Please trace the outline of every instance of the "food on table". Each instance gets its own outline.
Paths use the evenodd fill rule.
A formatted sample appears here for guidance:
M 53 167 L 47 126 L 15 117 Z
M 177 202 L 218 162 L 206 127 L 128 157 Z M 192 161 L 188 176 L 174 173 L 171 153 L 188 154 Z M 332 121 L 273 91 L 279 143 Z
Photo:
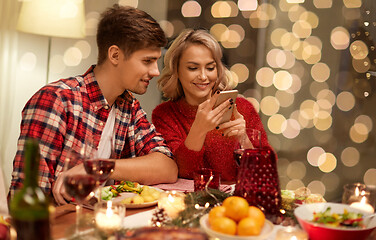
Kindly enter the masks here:
M 214 207 L 209 211 L 208 218 L 210 228 L 215 231 L 222 233 L 231 235 L 250 236 L 256 236 L 260 234 L 265 222 L 265 216 L 263 212 L 257 207 L 253 206 L 249 206 L 248 202 L 244 198 L 236 196 L 232 196 L 224 199 L 222 206 L 218 206 Z
M 10 224 L 5 220 L 3 216 L 0 216 L 0 240 L 5 240 L 10 239 L 10 234 L 9 230 Z
M 208 240 L 208 236 L 204 233 L 197 229 L 189 228 L 191 229 L 185 228 L 179 228 L 159 227 L 145 227 L 125 232 L 123 236 L 119 236 L 119 240 L 131 239 L 138 240 L 152 239 L 155 240 L 176 239 L 183 240 L 193 240 L 191 239 L 200 240 Z
M 318 194 L 312 194 L 310 190 L 306 187 L 302 187 L 295 190 L 281 190 L 282 204 L 282 208 L 288 211 L 290 210 L 294 210 L 297 206 L 297 205 L 309 203 L 313 203 L 326 202 L 322 195 Z
M 157 190 L 153 188 L 149 188 L 148 186 L 143 186 L 142 188 L 142 192 L 138 195 L 136 195 L 132 197 L 125 198 L 125 199 L 121 201 L 121 203 L 128 204 L 140 204 L 149 202 L 153 202 L 159 199 L 160 197 L 160 192 Z
M 111 185 L 110 187 L 103 188 L 101 194 L 103 200 L 110 200 L 115 197 L 118 197 L 122 192 L 126 192 L 141 193 L 143 190 L 142 186 L 139 183 L 130 181 L 121 181 L 120 185 L 113 186 L 115 185 Z
M 337 213 L 331 213 L 331 207 L 328 207 L 325 211 L 321 212 L 314 212 L 313 214 L 313 218 L 312 222 L 324 224 L 324 225 L 334 227 L 349 227 L 362 228 L 364 227 L 363 220 L 363 214 L 359 213 L 350 212 L 346 209 L 344 209 L 344 213 L 343 214 Z

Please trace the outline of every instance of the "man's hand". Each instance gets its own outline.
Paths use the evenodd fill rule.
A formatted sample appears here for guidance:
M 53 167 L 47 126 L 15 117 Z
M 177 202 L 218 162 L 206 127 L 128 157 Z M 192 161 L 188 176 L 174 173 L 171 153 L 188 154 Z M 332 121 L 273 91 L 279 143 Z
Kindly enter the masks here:
M 53 188 L 52 192 L 56 202 L 58 206 L 59 205 L 63 205 L 67 204 L 72 200 L 72 196 L 69 195 L 66 191 L 64 184 L 64 178 L 69 175 L 73 173 L 79 173 L 86 174 L 86 172 L 82 163 L 66 171 L 60 173 L 57 178 L 53 187 Z

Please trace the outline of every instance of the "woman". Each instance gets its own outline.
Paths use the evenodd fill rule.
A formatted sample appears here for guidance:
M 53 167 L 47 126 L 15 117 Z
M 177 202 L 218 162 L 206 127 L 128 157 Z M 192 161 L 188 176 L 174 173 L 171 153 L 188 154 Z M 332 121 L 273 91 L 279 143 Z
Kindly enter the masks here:
M 237 97 L 235 105 L 230 99 L 213 109 L 216 100 L 220 91 L 228 89 L 228 79 L 226 75 L 227 70 L 221 61 L 222 55 L 221 47 L 215 39 L 205 30 L 186 30 L 178 36 L 166 53 L 164 60 L 165 66 L 158 82 L 158 86 L 168 101 L 157 106 L 152 113 L 152 120 L 157 130 L 162 133 L 173 153 L 179 169 L 179 177 L 192 179 L 194 171 L 203 167 L 210 168 L 221 173 L 221 179 L 225 181 L 235 181 L 238 167 L 233 154 L 239 139 L 246 128 L 252 128 L 260 130 L 262 134 L 262 144 L 268 146 L 267 137 L 259 117 L 252 104 L 244 98 Z M 231 121 L 219 124 L 224 113 L 229 110 L 234 107 Z

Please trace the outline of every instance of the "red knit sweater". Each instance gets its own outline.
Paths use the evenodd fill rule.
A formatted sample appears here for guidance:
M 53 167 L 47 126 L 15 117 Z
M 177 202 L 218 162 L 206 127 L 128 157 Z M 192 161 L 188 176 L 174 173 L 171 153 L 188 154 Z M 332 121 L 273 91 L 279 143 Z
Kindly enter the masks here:
M 187 103 L 182 97 L 179 101 L 168 101 L 159 105 L 153 110 L 152 117 L 152 121 L 156 128 L 163 136 L 173 153 L 179 169 L 179 177 L 184 178 L 192 179 L 194 171 L 203 167 L 212 169 L 221 173 L 221 179 L 225 181 L 232 181 L 236 180 L 237 172 L 238 167 L 234 159 L 233 152 L 239 145 L 235 138 L 222 136 L 221 130 L 213 130 L 207 133 L 203 148 L 199 151 L 189 150 L 184 143 L 191 126 L 196 116 L 197 106 L 192 106 Z M 259 116 L 252 104 L 244 98 L 238 97 L 236 100 L 236 105 L 238 110 L 243 116 L 246 122 L 246 127 L 260 130 L 262 134 L 262 145 L 270 147 L 267 138 L 267 136 Z

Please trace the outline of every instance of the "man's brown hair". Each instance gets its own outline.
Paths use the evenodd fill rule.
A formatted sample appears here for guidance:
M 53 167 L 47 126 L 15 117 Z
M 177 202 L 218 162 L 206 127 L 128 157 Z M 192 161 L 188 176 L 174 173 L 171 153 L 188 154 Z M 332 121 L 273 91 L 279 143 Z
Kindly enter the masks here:
M 116 44 L 123 52 L 125 56 L 128 57 L 134 52 L 141 49 L 151 47 L 161 47 L 166 46 L 167 40 L 163 31 L 157 21 L 144 11 L 131 7 L 120 6 L 117 4 L 110 8 L 101 15 L 101 19 L 98 25 L 97 34 L 98 58 L 98 66 L 106 60 L 109 47 Z

